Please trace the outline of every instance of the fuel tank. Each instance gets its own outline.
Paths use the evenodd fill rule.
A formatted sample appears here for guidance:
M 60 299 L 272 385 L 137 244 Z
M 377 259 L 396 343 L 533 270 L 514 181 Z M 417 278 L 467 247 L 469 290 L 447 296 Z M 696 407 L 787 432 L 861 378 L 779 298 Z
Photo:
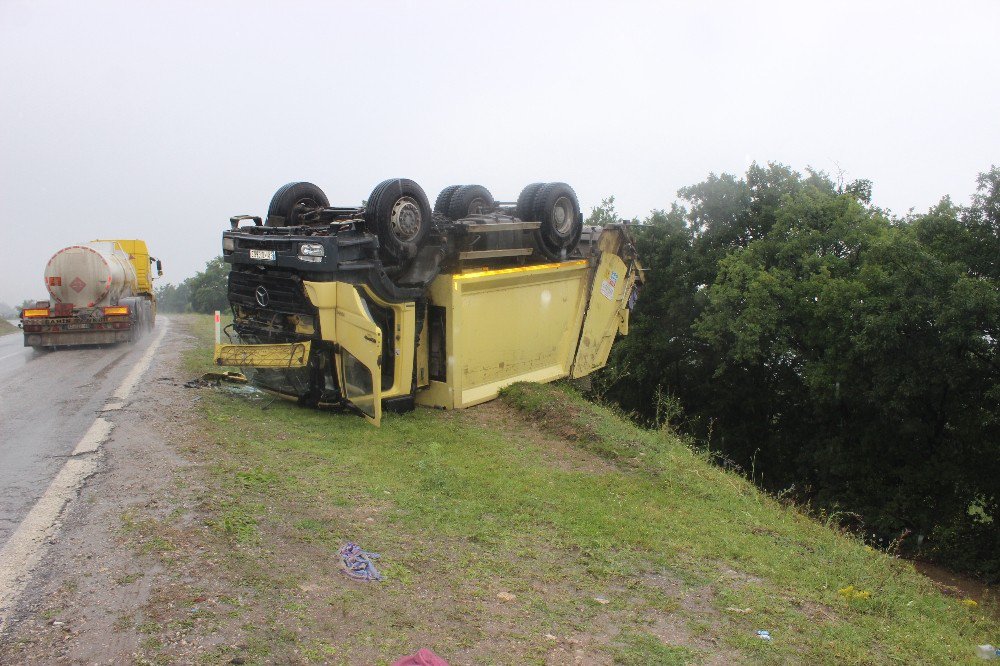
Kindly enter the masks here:
M 73 305 L 77 307 L 91 307 L 117 304 L 119 298 L 133 295 L 136 287 L 136 272 L 127 255 L 116 243 L 102 241 L 70 246 L 57 251 L 47 263 L 44 274 L 46 287 L 54 302 Z

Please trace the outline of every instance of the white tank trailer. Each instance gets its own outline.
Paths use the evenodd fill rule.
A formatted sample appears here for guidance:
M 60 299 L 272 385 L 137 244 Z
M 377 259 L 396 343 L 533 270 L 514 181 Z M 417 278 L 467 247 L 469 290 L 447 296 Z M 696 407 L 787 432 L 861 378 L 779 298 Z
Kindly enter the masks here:
M 134 341 L 153 326 L 155 317 L 155 301 L 152 291 L 150 263 L 155 263 L 159 271 L 159 262 L 149 256 L 144 240 L 100 240 L 64 248 L 55 253 L 46 264 L 44 275 L 45 286 L 51 298 L 23 311 L 22 318 L 26 346 L 41 348 Z

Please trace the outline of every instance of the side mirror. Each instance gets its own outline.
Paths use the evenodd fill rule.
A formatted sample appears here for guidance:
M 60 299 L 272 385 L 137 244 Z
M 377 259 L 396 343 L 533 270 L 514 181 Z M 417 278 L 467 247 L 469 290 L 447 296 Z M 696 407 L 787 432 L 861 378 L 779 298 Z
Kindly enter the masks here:
M 157 272 L 159 277 L 162 277 L 163 273 L 161 260 L 156 259 L 156 264 Z

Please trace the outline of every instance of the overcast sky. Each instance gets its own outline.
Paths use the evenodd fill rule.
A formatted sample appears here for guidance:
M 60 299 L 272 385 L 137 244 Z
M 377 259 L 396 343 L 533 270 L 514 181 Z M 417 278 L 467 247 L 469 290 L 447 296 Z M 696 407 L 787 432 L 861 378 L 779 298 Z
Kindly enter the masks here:
M 751 161 L 779 161 L 801 171 L 808 166 L 874 181 L 874 202 L 898 213 L 929 208 L 945 193 L 966 204 L 977 175 L 1000 161 L 1000 8 L 999 1 L 907 2 L 542 2 L 140 2 L 0 0 L 0 301 L 15 305 L 27 297 L 44 297 L 43 268 L 50 255 L 65 245 L 100 237 L 143 237 L 164 263 L 166 281 L 179 283 L 220 253 L 220 236 L 233 213 L 263 214 L 274 189 L 291 180 L 310 180 L 324 188 L 333 204 L 358 204 L 382 178 L 412 177 L 433 200 L 440 188 L 453 183 L 484 183 L 498 199 L 511 200 L 528 182 L 563 180 L 575 186 L 586 213 L 605 196 L 615 194 L 621 214 L 636 217 L 671 204 L 679 188 L 719 172 L 742 173 Z

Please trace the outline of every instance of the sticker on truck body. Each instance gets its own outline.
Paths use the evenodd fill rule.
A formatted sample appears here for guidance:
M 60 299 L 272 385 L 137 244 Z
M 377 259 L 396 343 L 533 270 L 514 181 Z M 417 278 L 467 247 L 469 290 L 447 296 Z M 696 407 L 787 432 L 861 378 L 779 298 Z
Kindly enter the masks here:
M 614 296 L 615 287 L 613 283 L 608 280 L 603 281 L 601 286 L 600 291 L 603 296 L 609 300 L 613 300 Z

